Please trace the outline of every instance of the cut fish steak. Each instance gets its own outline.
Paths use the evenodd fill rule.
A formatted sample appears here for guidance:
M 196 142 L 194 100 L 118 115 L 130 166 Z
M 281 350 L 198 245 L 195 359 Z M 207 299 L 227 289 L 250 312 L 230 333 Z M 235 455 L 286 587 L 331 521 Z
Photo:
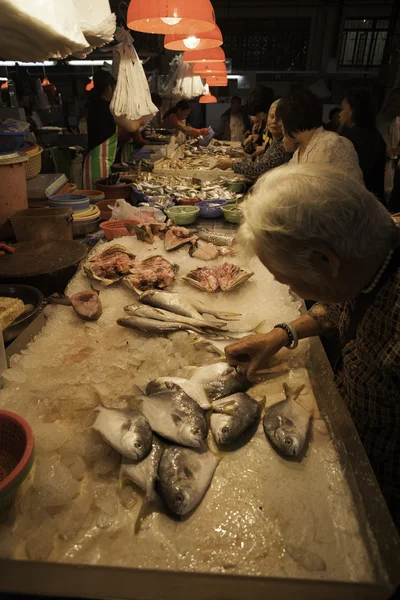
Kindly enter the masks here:
M 214 244 L 201 240 L 197 240 L 191 247 L 189 251 L 191 257 L 206 261 L 214 260 L 222 256 L 232 256 L 236 253 L 233 248 L 224 246 L 218 246 Z
M 238 266 L 231 263 L 224 263 L 223 265 L 212 267 L 200 267 L 188 273 L 183 279 L 188 283 L 201 290 L 211 293 L 216 292 L 219 288 L 223 291 L 230 291 L 241 285 L 249 279 L 254 274 L 246 271 Z
M 72 306 L 75 312 L 81 319 L 89 321 L 97 321 L 102 313 L 102 306 L 99 297 L 99 291 L 92 289 L 90 290 L 86 290 L 73 294 L 70 298 Z
M 165 234 L 164 242 L 164 246 L 166 251 L 172 251 L 177 249 L 188 243 L 195 243 L 197 239 L 197 236 L 191 234 L 189 230 L 183 227 L 176 226 L 172 226 Z
M 163 289 L 173 284 L 175 278 L 175 274 L 180 267 L 172 264 L 161 256 L 157 255 L 146 259 L 142 261 L 137 261 L 130 270 L 130 274 L 123 278 L 123 282 L 124 286 L 133 291 L 136 289 L 143 291 L 150 289 Z
M 89 259 L 84 266 L 84 270 L 87 275 L 99 281 L 106 286 L 113 284 L 129 273 L 135 262 L 135 256 L 124 247 L 118 244 L 110 247 Z

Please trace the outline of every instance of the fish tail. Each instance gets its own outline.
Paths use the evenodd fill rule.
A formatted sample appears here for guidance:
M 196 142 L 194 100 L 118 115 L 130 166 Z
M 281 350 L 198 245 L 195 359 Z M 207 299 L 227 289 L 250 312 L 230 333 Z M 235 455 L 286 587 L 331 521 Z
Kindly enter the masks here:
M 154 489 L 150 490 L 152 491 L 147 492 L 144 498 L 136 520 L 134 530 L 135 534 L 139 534 L 142 529 L 144 523 L 147 518 L 153 513 L 159 511 L 158 498 L 156 493 Z
M 284 391 L 287 399 L 291 399 L 295 401 L 296 401 L 298 397 L 305 387 L 305 384 L 300 385 L 297 389 L 293 389 L 285 382 L 284 381 L 283 386 Z
M 259 322 L 253 329 L 252 331 L 254 331 L 256 333 L 262 333 L 266 322 L 264 319 L 263 321 Z

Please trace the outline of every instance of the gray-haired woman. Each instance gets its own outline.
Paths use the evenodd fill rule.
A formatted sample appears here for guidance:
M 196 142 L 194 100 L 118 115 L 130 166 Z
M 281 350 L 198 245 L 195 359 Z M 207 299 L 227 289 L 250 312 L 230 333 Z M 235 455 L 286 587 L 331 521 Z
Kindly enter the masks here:
M 306 164 L 286 166 L 267 173 L 256 183 L 243 206 L 245 218 L 241 234 L 276 280 L 288 285 L 302 298 L 319 300 L 308 313 L 291 323 L 280 324 L 267 334 L 249 336 L 228 346 L 225 353 L 232 364 L 247 364 L 249 376 L 265 366 L 273 355 L 285 346 L 296 347 L 298 339 L 321 335 L 338 330 L 342 351 L 336 370 L 336 383 L 349 409 L 396 524 L 400 529 L 400 231 L 383 205 L 359 182 L 333 167 Z

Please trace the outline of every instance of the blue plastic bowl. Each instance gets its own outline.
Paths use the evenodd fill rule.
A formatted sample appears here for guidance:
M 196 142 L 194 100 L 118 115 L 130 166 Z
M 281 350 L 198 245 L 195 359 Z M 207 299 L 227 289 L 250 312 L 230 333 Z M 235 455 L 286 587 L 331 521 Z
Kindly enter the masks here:
M 215 218 L 222 217 L 223 215 L 221 207 L 227 204 L 227 200 L 209 200 L 207 201 L 201 201 L 196 204 L 200 209 L 200 213 L 199 214 L 201 218 Z
M 25 132 L 0 132 L 0 154 L 9 154 L 13 153 L 19 149 L 24 144 L 24 140 Z
M 50 196 L 48 200 L 49 207 L 71 207 L 74 212 L 86 210 L 90 208 L 90 200 L 87 196 L 83 195 L 73 194 L 60 194 L 62 195 Z

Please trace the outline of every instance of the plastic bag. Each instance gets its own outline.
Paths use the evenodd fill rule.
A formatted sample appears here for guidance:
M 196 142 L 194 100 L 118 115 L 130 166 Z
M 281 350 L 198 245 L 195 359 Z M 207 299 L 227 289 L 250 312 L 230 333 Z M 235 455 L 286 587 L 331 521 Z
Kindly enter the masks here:
M 112 215 L 110 220 L 137 220 L 140 224 L 151 223 L 163 223 L 166 219 L 166 217 L 162 211 L 156 208 L 148 207 L 134 207 L 122 199 L 117 199 L 112 209 Z

